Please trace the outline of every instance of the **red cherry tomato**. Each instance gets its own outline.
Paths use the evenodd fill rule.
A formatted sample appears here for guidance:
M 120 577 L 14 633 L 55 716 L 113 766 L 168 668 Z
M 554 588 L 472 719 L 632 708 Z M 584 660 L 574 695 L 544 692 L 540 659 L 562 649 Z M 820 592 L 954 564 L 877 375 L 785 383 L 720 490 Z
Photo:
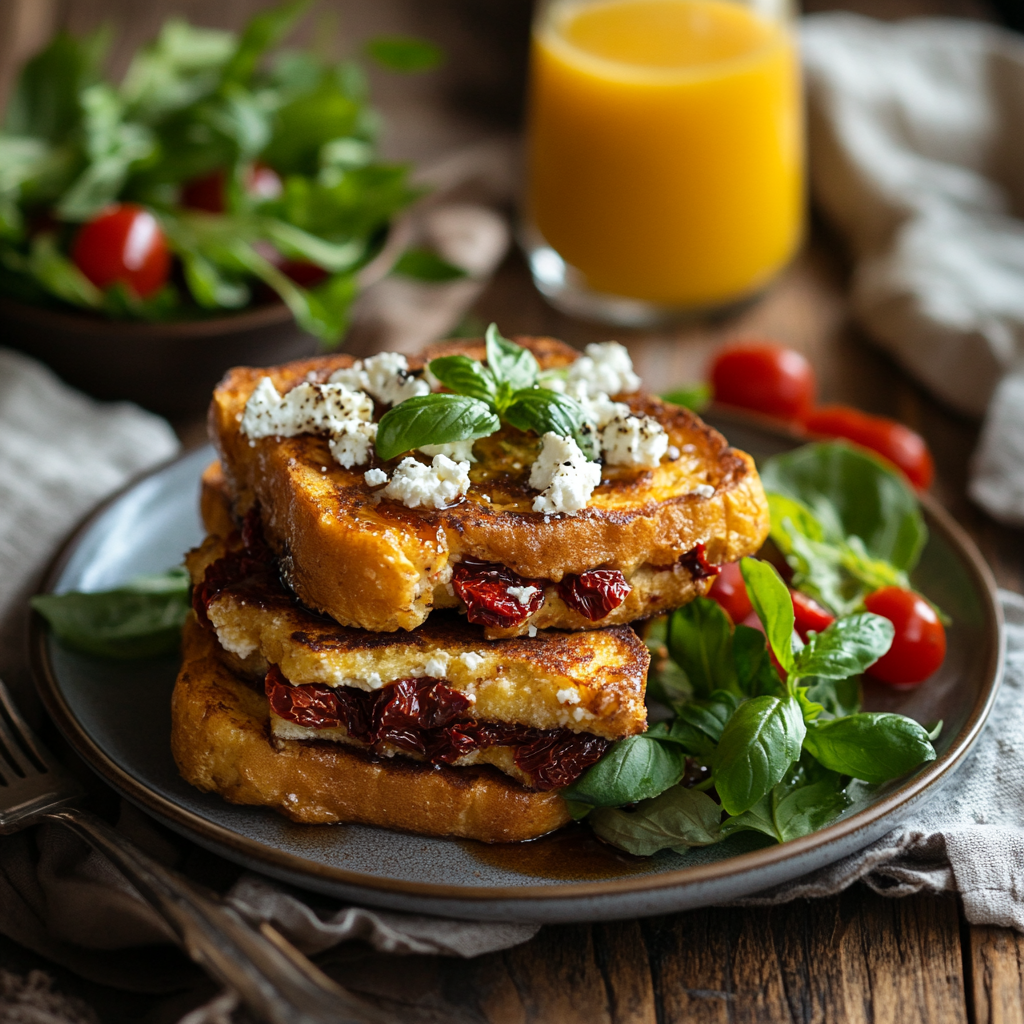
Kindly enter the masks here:
M 809 631 L 820 632 L 827 628 L 835 621 L 834 617 L 807 595 L 795 590 L 791 590 L 795 619 L 795 627 L 802 640 L 807 641 Z
M 225 188 L 226 176 L 223 168 L 219 168 L 209 173 L 193 179 L 183 184 L 179 203 L 185 208 L 220 214 L 226 210 Z M 270 166 L 257 162 L 251 166 L 246 176 L 246 192 L 255 199 L 274 199 L 281 195 L 283 188 L 280 176 Z
M 715 578 L 712 586 L 707 595 L 720 605 L 734 624 L 743 622 L 752 612 L 752 608 L 738 562 L 722 564 L 720 572 Z
M 302 260 L 283 260 L 275 263 L 281 271 L 293 281 L 304 288 L 312 288 L 319 284 L 329 276 L 327 271 L 313 263 Z
M 110 206 L 82 227 L 75 241 L 72 252 L 73 261 L 87 278 L 99 288 L 105 289 L 119 281 L 143 299 L 158 291 L 167 281 L 171 259 L 165 236 L 156 218 L 146 208 L 126 203 Z
M 919 684 L 937 670 L 944 660 L 946 649 L 945 630 L 934 609 L 918 594 L 896 587 L 885 587 L 869 595 L 864 602 L 868 611 L 888 619 L 895 626 L 895 636 L 890 650 L 866 670 L 869 675 L 890 685 L 907 686 Z
M 881 455 L 900 469 L 915 487 L 924 490 L 930 485 L 934 476 L 933 459 L 924 439 L 913 430 L 888 418 L 869 415 L 851 407 L 838 405 L 816 407 L 804 417 L 803 426 L 811 433 L 850 440 Z
M 782 346 L 768 343 L 746 342 L 727 345 L 713 360 L 710 377 L 716 401 L 788 420 L 799 420 L 812 408 L 816 395 L 816 381 L 813 367 L 802 354 Z

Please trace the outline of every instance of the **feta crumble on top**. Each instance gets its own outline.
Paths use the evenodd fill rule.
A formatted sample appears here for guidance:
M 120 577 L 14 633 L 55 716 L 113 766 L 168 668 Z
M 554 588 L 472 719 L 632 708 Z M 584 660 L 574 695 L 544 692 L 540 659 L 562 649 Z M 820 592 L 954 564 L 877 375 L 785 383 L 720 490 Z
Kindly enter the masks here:
M 366 395 L 340 384 L 321 384 L 302 382 L 282 396 L 268 377 L 263 377 L 248 399 L 239 429 L 252 439 L 275 436 L 291 437 L 307 433 L 330 433 L 351 422 L 368 422 L 372 419 L 373 409 L 372 403 Z
M 530 585 L 520 587 L 512 586 L 506 588 L 507 593 L 517 601 L 520 605 L 524 607 L 528 606 L 531 600 L 536 594 L 540 592 L 540 588 Z
M 586 507 L 594 490 L 601 481 L 601 464 L 589 461 L 572 438 L 562 437 L 552 432 L 543 434 L 541 452 L 532 466 L 529 481 L 531 487 L 542 492 L 534 500 L 532 507 L 535 512 L 561 512 L 572 513 Z
M 467 462 L 471 463 L 477 461 L 472 452 L 474 439 L 422 446 L 418 450 L 426 455 L 431 456 L 442 454 L 457 462 Z
M 389 482 L 378 495 L 396 500 L 410 508 L 429 506 L 439 509 L 446 508 L 467 493 L 470 485 L 469 464 L 465 462 L 456 462 L 442 454 L 434 456 L 430 467 L 411 457 L 406 458 L 397 466 Z
M 617 341 L 588 344 L 580 357 L 567 368 L 566 383 L 583 382 L 591 395 L 616 395 L 636 392 L 640 388 L 641 380 L 635 372 L 627 349 Z
M 328 380 L 332 383 L 338 383 L 366 392 L 382 404 L 395 405 L 413 397 L 429 394 L 431 390 L 431 383 L 409 371 L 406 357 L 402 353 L 384 352 L 363 360 L 357 360 L 352 367 L 336 370 Z

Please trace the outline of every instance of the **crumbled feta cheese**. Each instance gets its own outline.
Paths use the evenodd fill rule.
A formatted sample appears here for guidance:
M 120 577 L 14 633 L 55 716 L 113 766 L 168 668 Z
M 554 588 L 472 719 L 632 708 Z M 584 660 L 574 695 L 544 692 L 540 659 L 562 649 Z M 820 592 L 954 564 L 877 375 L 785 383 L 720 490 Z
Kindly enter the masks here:
M 528 624 L 528 635 L 531 639 L 537 636 L 538 630 L 536 626 L 532 624 Z
M 441 679 L 446 678 L 449 656 L 444 652 L 436 652 L 427 660 L 424 666 L 425 675 L 427 676 Z
M 680 456 L 680 449 L 674 445 L 669 445 L 666 450 L 666 455 L 669 460 L 676 461 Z
M 388 478 L 386 472 L 378 468 L 374 468 L 364 473 L 364 479 L 367 485 L 371 487 L 377 487 L 387 482 Z
M 483 663 L 485 659 L 484 656 L 476 652 L 465 652 L 459 655 L 459 660 L 471 671 L 476 671 Z
M 443 455 L 435 455 L 430 466 L 418 462 L 415 458 L 407 457 L 396 468 L 389 483 L 379 494 L 398 501 L 410 508 L 429 506 L 440 509 L 448 506 L 466 494 L 470 486 L 469 473 L 469 464 L 465 462 L 455 462 Z
M 576 689 L 572 688 L 559 689 L 556 693 L 556 698 L 560 704 L 564 704 L 575 705 L 580 703 L 580 698 Z
M 533 596 L 540 592 L 540 588 L 530 585 L 520 587 L 512 586 L 506 588 L 507 593 L 514 598 L 521 606 L 525 607 L 529 605 Z
M 376 423 L 351 420 L 340 424 L 330 437 L 329 447 L 333 457 L 344 469 L 368 463 L 378 429 Z
M 574 440 L 567 437 L 563 438 L 552 432 L 543 434 L 541 452 L 531 468 L 529 483 L 531 487 L 542 492 L 533 502 L 533 510 L 539 512 L 562 512 L 573 513 L 585 507 L 594 489 L 600 483 L 601 466 L 594 462 L 589 462 Z
M 474 441 L 471 439 L 462 441 L 420 446 L 419 451 L 431 457 L 437 455 L 442 454 L 455 461 L 472 463 L 477 461 L 472 452 Z
M 635 372 L 627 349 L 618 342 L 611 341 L 604 343 L 593 343 L 586 346 L 585 353 L 568 367 L 566 379 L 569 386 L 580 380 L 585 383 L 590 394 L 604 393 L 610 395 L 635 392 L 639 389 L 641 381 Z
M 616 465 L 653 468 L 658 465 L 668 446 L 668 435 L 654 417 L 618 416 L 609 422 L 600 433 L 600 440 L 605 462 L 610 465 Z
M 247 401 L 241 424 L 242 433 L 253 439 L 272 436 L 291 437 L 308 433 L 332 433 L 345 423 L 352 421 L 363 422 L 372 419 L 373 407 L 367 396 L 342 384 L 320 384 L 302 382 L 283 395 L 279 394 L 270 378 L 263 376 Z
M 357 360 L 352 367 L 337 370 L 330 377 L 331 383 L 340 383 L 366 391 L 381 404 L 397 405 L 411 397 L 428 394 L 432 387 L 427 381 L 409 371 L 406 357 L 400 353 L 384 352 L 364 360 Z
M 713 486 L 706 484 L 701 484 L 694 487 L 691 493 L 695 494 L 706 499 L 713 497 L 715 493 L 715 489 Z
M 583 408 L 587 421 L 599 429 L 603 428 L 609 422 L 619 416 L 626 416 L 630 414 L 629 406 L 624 403 L 613 402 L 606 392 L 593 392 L 589 390 L 585 381 L 577 380 L 568 385 L 565 392 L 568 396 L 575 399 Z

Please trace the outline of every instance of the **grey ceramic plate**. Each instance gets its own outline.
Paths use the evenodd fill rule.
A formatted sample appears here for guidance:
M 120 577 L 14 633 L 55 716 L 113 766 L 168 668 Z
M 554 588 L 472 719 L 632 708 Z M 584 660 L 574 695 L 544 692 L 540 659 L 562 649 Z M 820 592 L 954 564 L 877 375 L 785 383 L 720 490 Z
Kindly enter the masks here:
M 778 847 L 749 832 L 687 857 L 666 853 L 644 860 L 615 855 L 589 837 L 584 826 L 527 844 L 492 848 L 473 842 L 427 838 L 363 826 L 299 826 L 267 810 L 234 806 L 188 787 L 178 776 L 169 751 L 169 697 L 176 671 L 175 659 L 118 665 L 67 651 L 54 642 L 38 619 L 32 637 L 37 681 L 48 709 L 75 748 L 117 790 L 171 827 L 232 860 L 301 886 L 365 904 L 476 919 L 567 921 L 642 916 L 732 900 L 778 884 L 848 855 L 885 833 L 917 803 L 934 797 L 961 763 L 981 731 L 998 689 L 1002 662 L 1002 623 L 991 576 L 973 545 L 940 508 L 924 502 L 931 537 L 914 577 L 915 585 L 952 615 L 947 661 L 929 684 L 909 693 L 868 689 L 866 705 L 877 710 L 897 710 L 921 721 L 945 720 L 936 760 L 911 777 L 866 795 L 830 827 Z M 213 453 L 208 449 L 193 453 L 140 480 L 93 515 L 65 547 L 49 575 L 49 590 L 102 589 L 175 564 L 202 536 L 197 507 L 199 475 Z M 735 444 L 760 458 L 793 446 L 794 441 L 747 419 L 710 417 Z

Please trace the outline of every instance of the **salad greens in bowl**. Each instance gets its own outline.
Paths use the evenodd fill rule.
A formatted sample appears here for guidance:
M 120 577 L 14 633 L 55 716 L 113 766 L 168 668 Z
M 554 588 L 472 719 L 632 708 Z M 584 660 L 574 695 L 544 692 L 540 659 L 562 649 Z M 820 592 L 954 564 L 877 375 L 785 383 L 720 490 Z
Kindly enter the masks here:
M 110 33 L 105 28 L 81 39 L 61 32 L 22 68 L 0 132 L 0 312 L 13 328 L 14 342 L 32 351 L 44 334 L 42 354 L 67 378 L 90 377 L 93 392 L 113 398 L 148 375 L 167 381 L 169 356 L 147 350 L 179 343 L 181 362 L 202 364 L 161 387 L 172 395 L 195 378 L 206 394 L 219 373 L 236 362 L 273 361 L 340 343 L 368 265 L 432 281 L 461 274 L 434 254 L 417 250 L 380 256 L 394 217 L 418 196 L 406 165 L 382 162 L 374 145 L 380 118 L 370 104 L 364 67 L 359 59 L 337 60 L 281 45 L 310 4 L 293 2 L 258 13 L 238 34 L 168 20 L 154 41 L 137 52 L 119 84 L 105 79 L 102 68 Z M 440 52 L 429 43 L 405 37 L 381 37 L 366 43 L 361 57 L 397 72 L 426 71 L 440 62 Z M 265 347 L 246 355 L 246 345 L 226 345 L 228 359 L 210 350 L 215 338 L 239 332 Z M 270 355 L 274 342 L 286 341 L 285 351 Z M 203 367 L 212 359 L 219 368 L 212 376 Z M 300 341 L 292 321 L 308 336 Z

